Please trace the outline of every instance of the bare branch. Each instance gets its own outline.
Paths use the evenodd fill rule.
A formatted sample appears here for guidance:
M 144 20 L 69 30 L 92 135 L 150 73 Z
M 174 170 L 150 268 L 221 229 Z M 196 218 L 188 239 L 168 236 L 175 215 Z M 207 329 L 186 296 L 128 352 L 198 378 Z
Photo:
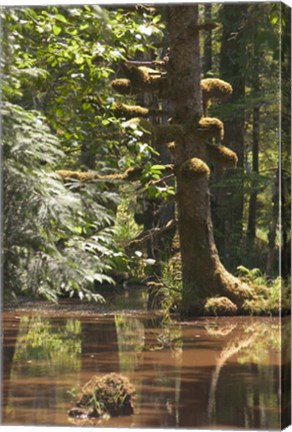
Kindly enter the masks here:
M 137 236 L 137 237 L 126 244 L 125 249 L 128 250 L 132 250 L 135 248 L 139 247 L 149 240 L 153 240 L 153 238 L 157 238 L 159 237 L 166 232 L 172 230 L 176 225 L 176 224 L 175 220 L 170 220 L 165 226 L 158 228 L 154 228 L 144 231 Z

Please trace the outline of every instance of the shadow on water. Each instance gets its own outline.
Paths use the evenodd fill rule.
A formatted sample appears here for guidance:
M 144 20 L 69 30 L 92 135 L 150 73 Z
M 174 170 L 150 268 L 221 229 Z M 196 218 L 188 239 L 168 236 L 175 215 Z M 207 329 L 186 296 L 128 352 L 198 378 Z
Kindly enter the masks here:
M 81 388 L 93 375 L 114 372 L 125 374 L 136 387 L 137 399 L 134 415 L 105 420 L 94 424 L 103 427 L 133 427 L 232 428 L 269 429 L 280 428 L 280 366 L 281 361 L 279 320 L 275 318 L 204 318 L 193 321 L 164 323 L 159 315 L 141 311 L 110 308 L 109 314 L 104 311 L 76 312 L 75 305 L 72 309 L 64 304 L 62 308 L 40 312 L 37 308 L 3 312 L 4 343 L 3 348 L 3 410 L 2 423 L 13 425 L 71 425 L 66 412 L 72 407 Z

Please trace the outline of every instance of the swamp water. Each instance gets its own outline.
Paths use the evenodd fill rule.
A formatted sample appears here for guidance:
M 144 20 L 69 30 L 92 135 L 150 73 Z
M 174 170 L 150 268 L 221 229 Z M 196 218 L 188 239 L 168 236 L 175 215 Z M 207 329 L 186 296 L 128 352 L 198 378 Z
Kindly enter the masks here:
M 94 425 L 98 427 L 213 428 L 226 429 L 230 428 L 275 429 L 280 426 L 281 371 L 280 367 L 281 357 L 280 345 L 281 331 L 278 318 L 233 317 L 229 318 L 202 318 L 185 322 L 175 321 L 164 323 L 160 314 L 139 309 L 126 309 L 123 304 L 112 304 L 106 309 L 97 307 L 86 309 L 73 303 L 61 302 L 59 307 L 43 308 L 36 306 L 3 311 L 2 331 L 4 335 L 3 350 L 3 392 L 2 423 L 9 425 L 50 425 L 67 426 Z M 136 387 L 137 397 L 134 415 L 87 423 L 69 420 L 67 413 L 74 403 L 82 386 L 94 375 L 116 372 L 126 375 Z

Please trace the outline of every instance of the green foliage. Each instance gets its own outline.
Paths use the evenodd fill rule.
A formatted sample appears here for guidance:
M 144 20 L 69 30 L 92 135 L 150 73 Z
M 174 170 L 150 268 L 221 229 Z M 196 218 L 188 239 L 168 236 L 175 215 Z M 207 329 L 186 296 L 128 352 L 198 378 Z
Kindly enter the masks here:
M 180 260 L 178 256 L 174 256 L 174 257 L 170 259 L 165 261 L 161 266 L 161 275 L 159 278 L 159 283 L 157 287 L 151 287 L 152 295 L 154 304 L 149 306 L 154 306 L 155 304 L 159 304 L 163 310 L 165 319 L 169 319 L 170 313 L 174 311 L 180 307 L 182 299 L 182 283 L 180 267 Z
M 65 187 L 60 178 L 52 171 L 64 156 L 58 139 L 52 135 L 38 112 L 26 111 L 5 101 L 2 106 L 3 128 L 3 203 L 4 220 L 3 224 L 4 238 L 3 242 L 4 252 L 4 294 L 21 293 L 43 297 L 56 301 L 58 295 L 65 291 L 72 296 L 76 291 L 80 298 L 103 300 L 100 296 L 92 292 L 95 282 L 112 281 L 105 273 L 109 267 L 109 258 L 112 253 L 112 229 L 110 225 L 113 219 L 110 213 L 104 206 L 104 201 L 113 202 L 114 195 L 102 190 L 102 184 L 100 183 L 85 187 L 75 182 Z
M 246 300 L 244 307 L 249 313 L 258 314 L 264 314 L 269 313 L 278 315 L 280 312 L 287 313 L 290 309 L 291 296 L 290 289 L 290 280 L 286 281 L 280 276 L 276 277 L 273 281 L 268 280 L 265 274 L 263 274 L 259 268 L 249 269 L 243 266 L 238 266 L 239 277 L 250 285 L 254 290 L 254 295 L 252 300 Z
M 71 166 L 77 162 L 92 169 L 98 158 L 97 154 L 107 155 L 109 165 L 117 163 L 112 157 L 118 130 L 115 126 L 119 121 L 108 111 L 114 100 L 109 83 L 111 76 L 117 72 L 111 66 L 127 57 L 131 58 L 138 51 L 149 49 L 157 39 L 161 37 L 161 25 L 158 19 L 145 11 L 141 14 L 135 8 L 127 10 L 107 8 L 96 6 L 84 6 L 82 7 L 48 7 L 3 9 L 1 15 L 3 26 L 2 86 L 4 98 L 27 109 L 37 109 L 43 111 L 50 125 L 61 140 L 65 151 L 68 155 L 67 161 Z

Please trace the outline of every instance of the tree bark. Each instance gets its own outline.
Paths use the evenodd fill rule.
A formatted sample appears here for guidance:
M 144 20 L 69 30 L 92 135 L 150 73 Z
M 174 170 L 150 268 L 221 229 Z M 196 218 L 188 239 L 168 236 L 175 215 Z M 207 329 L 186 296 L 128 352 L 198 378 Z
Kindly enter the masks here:
M 252 174 L 259 174 L 259 150 L 260 128 L 260 108 L 258 105 L 253 108 L 253 135 L 252 158 Z M 253 178 L 251 184 L 252 188 L 249 203 L 248 225 L 247 228 L 247 238 L 252 245 L 256 237 L 256 218 L 257 196 L 257 191 L 256 187 L 258 182 Z M 254 60 L 254 69 L 253 90 L 254 96 L 258 97 L 260 89 L 259 74 L 259 65 L 260 55 L 257 43 L 254 37 L 254 50 L 253 54 Z
M 222 8 L 222 16 L 223 28 L 221 49 L 220 70 L 220 77 L 230 83 L 233 88 L 233 93 L 229 101 L 232 108 L 223 120 L 225 128 L 225 135 L 223 143 L 235 151 L 238 157 L 238 171 L 231 170 L 225 171 L 224 178 L 230 184 L 224 188 L 225 199 L 220 205 L 225 210 L 218 228 L 224 241 L 222 251 L 229 266 L 234 267 L 239 264 L 234 259 L 242 238 L 243 229 L 242 222 L 243 217 L 244 197 L 243 177 L 240 173 L 240 170 L 243 175 L 244 159 L 244 136 L 245 114 L 244 102 L 245 94 L 245 60 L 246 56 L 245 23 L 248 6 L 247 4 L 232 4 L 224 4 Z
M 247 231 L 247 236 L 250 242 L 253 243 L 256 237 L 256 228 L 257 198 L 256 181 L 252 178 L 252 190 L 250 195 L 249 206 L 248 224 Z M 252 170 L 253 174 L 259 174 L 259 129 L 260 111 L 259 107 L 255 107 L 253 111 L 253 137 L 252 160 Z
M 275 180 L 273 187 L 272 202 L 272 219 L 269 230 L 268 237 L 268 252 L 266 270 L 266 274 L 268 279 L 272 279 L 274 272 L 274 268 L 276 257 L 277 248 L 276 247 L 276 239 L 278 227 L 279 217 L 279 169 L 277 169 Z
M 210 197 L 208 185 L 209 169 L 205 162 L 207 158 L 205 142 L 197 136 L 195 127 L 202 116 L 202 102 L 200 84 L 200 59 L 199 32 L 193 30 L 198 21 L 198 4 L 168 7 L 168 26 L 170 45 L 170 52 L 168 68 L 168 74 L 170 86 L 169 93 L 173 122 L 184 125 L 185 135 L 176 141 L 176 166 L 178 221 L 181 249 L 183 290 L 182 295 L 183 313 L 189 315 L 202 312 L 205 300 L 213 295 L 221 295 L 226 296 L 238 305 L 249 291 L 241 285 L 240 281 L 227 272 L 220 261 L 213 237 L 213 230 L 210 207 Z

